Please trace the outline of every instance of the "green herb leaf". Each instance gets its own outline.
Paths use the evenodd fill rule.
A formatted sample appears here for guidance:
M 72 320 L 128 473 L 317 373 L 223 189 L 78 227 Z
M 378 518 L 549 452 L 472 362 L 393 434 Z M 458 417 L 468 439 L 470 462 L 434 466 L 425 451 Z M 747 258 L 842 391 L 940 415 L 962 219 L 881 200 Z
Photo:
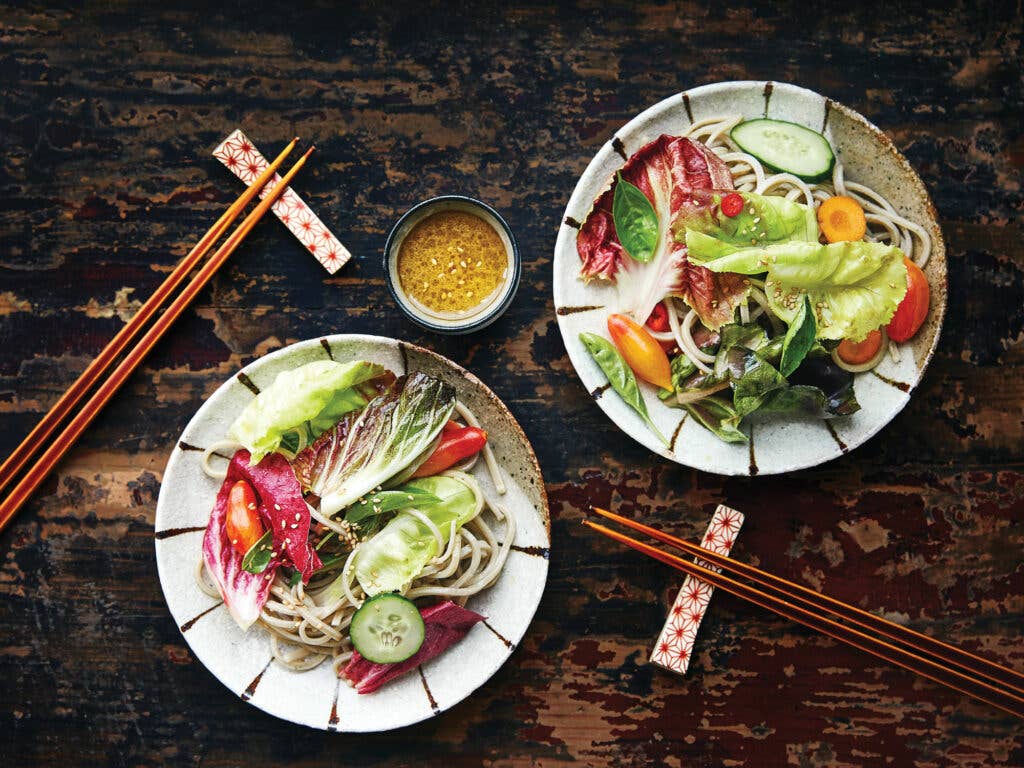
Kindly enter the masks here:
M 248 572 L 255 574 L 262 573 L 269 565 L 273 548 L 272 538 L 273 530 L 267 530 L 252 546 L 243 557 L 241 565 L 242 569 Z
M 609 381 L 612 388 L 633 410 L 637 412 L 662 443 L 669 448 L 669 443 L 651 420 L 634 374 L 624 359 L 611 342 L 598 335 L 589 333 L 581 333 L 579 338 Z
M 357 524 L 368 517 L 411 507 L 420 508 L 439 503 L 441 499 L 426 491 L 411 485 L 404 485 L 394 489 L 369 494 L 347 508 L 344 519 L 351 524 Z
M 657 215 L 651 203 L 640 189 L 626 180 L 619 173 L 613 198 L 612 212 L 615 231 L 623 247 L 629 256 L 638 262 L 647 263 L 653 258 L 658 242 L 659 232 Z
M 712 395 L 690 404 L 683 406 L 686 411 L 717 436 L 724 441 L 734 443 L 747 442 L 748 438 L 739 428 L 739 423 L 742 418 L 726 400 L 718 396 Z
M 788 377 L 796 370 L 814 344 L 816 336 L 816 324 L 809 297 L 805 296 L 801 306 L 789 327 L 784 339 L 780 369 L 782 375 Z

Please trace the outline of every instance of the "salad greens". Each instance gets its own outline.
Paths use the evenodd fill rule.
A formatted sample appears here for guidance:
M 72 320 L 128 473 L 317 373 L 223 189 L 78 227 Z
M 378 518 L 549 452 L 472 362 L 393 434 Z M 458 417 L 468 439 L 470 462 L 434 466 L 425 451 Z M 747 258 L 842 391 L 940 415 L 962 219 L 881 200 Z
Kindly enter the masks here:
M 345 512 L 344 519 L 351 524 L 358 524 L 370 517 L 414 506 L 420 508 L 439 503 L 441 499 L 411 483 L 393 489 L 371 493 L 348 507 Z
M 901 250 L 894 246 L 863 241 L 822 244 L 815 242 L 794 241 L 760 246 L 739 246 L 705 233 L 688 228 L 685 235 L 690 260 L 713 271 L 754 275 L 767 272 L 765 291 L 772 311 L 788 323 L 793 324 L 806 296 L 810 299 L 817 326 L 817 337 L 825 339 L 861 341 L 871 332 L 888 323 L 907 290 L 907 271 Z
M 815 343 L 817 334 L 817 329 L 809 297 L 805 296 L 797 315 L 789 326 L 783 342 L 780 370 L 785 377 L 794 373 Z
M 343 364 L 332 361 L 317 361 L 279 373 L 273 383 L 248 404 L 229 429 L 229 435 L 249 450 L 252 462 L 257 463 L 266 455 L 279 449 L 286 435 L 297 430 L 309 429 L 311 439 L 332 426 L 344 413 L 364 406 L 368 400 L 355 388 L 360 384 L 385 374 L 383 366 L 360 361 Z
M 311 445 L 296 456 L 293 465 L 296 475 L 304 485 L 321 499 L 321 513 L 334 515 L 407 470 L 418 459 L 425 459 L 455 407 L 455 390 L 450 385 L 419 372 L 396 382 L 395 386 L 372 400 L 359 412 L 348 415 Z
M 356 578 L 368 596 L 401 589 L 419 574 L 429 561 L 440 553 L 436 537 L 422 520 L 408 512 L 399 512 L 379 532 L 360 547 L 353 564 Z M 476 496 L 466 484 L 451 476 L 440 475 L 416 480 L 410 485 L 439 499 L 437 503 L 418 509 L 439 529 L 444 545 L 448 543 L 454 521 L 457 530 L 477 514 Z
M 668 447 L 669 443 L 650 418 L 634 373 L 610 340 L 591 333 L 581 333 L 579 338 L 607 378 L 611 387 L 644 421 L 659 439 Z

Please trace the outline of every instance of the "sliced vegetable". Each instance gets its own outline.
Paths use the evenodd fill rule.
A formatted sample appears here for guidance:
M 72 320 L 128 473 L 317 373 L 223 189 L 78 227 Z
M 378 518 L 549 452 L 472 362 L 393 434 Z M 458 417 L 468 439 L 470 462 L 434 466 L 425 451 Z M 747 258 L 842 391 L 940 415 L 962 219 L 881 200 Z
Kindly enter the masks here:
M 928 312 L 930 303 L 930 290 L 927 279 L 922 270 L 913 262 L 905 257 L 904 261 L 907 271 L 907 278 L 908 290 L 887 327 L 887 331 L 890 338 L 898 342 L 907 341 L 915 335 L 923 324 Z
M 487 433 L 480 428 L 468 426 L 441 433 L 443 437 L 427 460 L 412 474 L 413 478 L 428 477 L 439 473 L 471 457 L 482 450 L 487 441 Z
M 226 522 L 226 533 L 236 551 L 244 556 L 256 542 L 263 536 L 264 530 L 257 508 L 257 499 L 251 485 L 243 480 L 239 480 L 230 489 Z
M 665 389 L 671 388 L 671 377 L 670 366 L 666 353 L 646 329 L 625 315 L 613 314 L 608 317 L 607 324 L 609 332 L 617 348 L 636 375 L 648 382 Z
M 818 338 L 860 340 L 873 330 L 889 322 L 907 290 L 907 273 L 902 253 L 898 248 L 880 243 L 844 242 L 825 245 L 812 242 L 791 242 L 759 247 L 741 247 L 693 230 L 687 230 L 686 237 L 690 259 L 713 270 L 753 275 L 767 271 L 766 294 L 773 312 L 792 325 L 806 295 L 814 311 Z
M 611 342 L 595 334 L 581 333 L 579 338 L 608 380 L 611 387 L 622 399 L 630 407 L 639 415 L 661 442 L 668 446 L 668 442 L 651 419 L 634 374 L 622 356 Z
M 344 519 L 351 524 L 357 524 L 369 517 L 412 507 L 422 508 L 441 502 L 439 498 L 411 484 L 400 486 L 390 490 L 374 492 L 359 500 L 347 508 Z
M 817 220 L 823 234 L 830 243 L 846 241 L 857 241 L 863 239 L 866 232 L 866 221 L 864 211 L 860 204 L 848 196 L 835 196 L 825 200 L 819 207 L 817 213 Z
M 821 179 L 831 172 L 835 158 L 830 144 L 823 135 L 798 124 L 766 118 L 744 121 L 731 130 L 730 136 L 742 150 L 754 156 L 775 170 L 790 173 L 809 181 Z
M 382 594 L 369 599 L 353 615 L 349 631 L 353 646 L 363 658 L 375 663 L 390 664 L 404 661 L 418 652 L 423 643 L 425 635 L 424 621 L 414 603 L 400 595 L 392 594 Z
M 743 197 L 737 193 L 730 193 L 723 198 L 720 205 L 722 213 L 726 216 L 732 218 L 737 216 L 742 212 L 744 205 Z
M 616 282 L 618 290 L 618 306 L 638 322 L 644 322 L 656 304 L 668 296 L 680 297 L 696 310 L 705 326 L 716 328 L 732 319 L 734 310 L 746 293 L 746 287 L 739 276 L 715 274 L 687 262 L 685 246 L 674 236 L 682 231 L 676 222 L 717 205 L 713 189 L 732 190 L 731 174 L 723 161 L 703 144 L 689 139 L 663 135 L 643 147 L 629 158 L 607 191 L 596 200 L 577 237 L 577 248 L 582 264 L 581 276 L 586 279 L 598 278 Z M 613 217 L 613 202 L 620 178 L 640 190 L 652 206 L 657 218 L 658 236 L 655 250 L 648 262 L 640 262 L 629 257 L 617 233 Z
M 321 500 L 321 513 L 333 515 L 400 474 L 431 447 L 449 418 L 455 406 L 455 390 L 449 385 L 420 371 L 398 381 L 392 389 L 376 398 L 351 419 L 345 418 L 294 459 L 295 473 Z
M 630 182 L 623 179 L 619 172 L 615 188 L 612 207 L 615 230 L 623 248 L 630 257 L 639 262 L 646 263 L 653 258 L 659 239 L 658 217 L 651 203 L 640 189 Z
M 360 694 L 372 693 L 388 682 L 416 668 L 442 653 L 464 637 L 475 624 L 484 620 L 483 616 L 448 601 L 444 601 L 420 611 L 424 626 L 425 636 L 419 651 L 405 661 L 391 664 L 378 664 L 365 659 L 357 650 L 342 672 Z
M 323 360 L 280 372 L 273 382 L 249 403 L 229 429 L 229 435 L 248 449 L 254 462 L 259 462 L 267 454 L 277 450 L 286 434 L 306 427 L 307 422 L 316 421 L 321 428 L 329 428 L 345 411 L 363 407 L 368 400 L 353 387 L 386 373 L 382 366 L 361 361 L 344 364 Z M 330 406 L 329 424 L 319 422 L 318 417 Z
M 681 241 L 685 242 L 686 231 L 692 229 L 738 246 L 777 244 L 796 240 L 800 241 L 817 242 L 819 238 L 819 230 L 813 209 L 783 197 L 744 192 L 728 194 L 721 204 L 725 205 L 725 199 L 738 197 L 741 204 L 739 210 L 730 217 L 712 216 L 706 211 L 678 219 L 674 235 Z
M 883 339 L 880 330 L 875 330 L 868 334 L 864 340 L 857 342 L 845 339 L 837 346 L 837 355 L 846 363 L 852 365 L 862 365 L 872 360 L 880 351 Z
M 793 321 L 790 325 L 784 338 L 781 360 L 779 369 L 783 376 L 789 376 L 796 370 L 816 341 L 817 331 L 813 311 L 810 305 L 810 299 L 805 295 L 804 300 Z
M 450 536 L 453 522 L 457 530 L 479 513 L 480 507 L 476 496 L 466 483 L 445 474 L 416 480 L 414 486 L 442 500 L 419 511 L 435 526 L 441 535 L 440 545 L 433 531 L 419 517 L 408 512 L 399 512 L 382 530 L 360 546 L 354 558 L 353 568 L 358 581 L 367 595 L 401 590 L 420 573 L 429 561 L 441 552 L 441 547 L 446 546 Z

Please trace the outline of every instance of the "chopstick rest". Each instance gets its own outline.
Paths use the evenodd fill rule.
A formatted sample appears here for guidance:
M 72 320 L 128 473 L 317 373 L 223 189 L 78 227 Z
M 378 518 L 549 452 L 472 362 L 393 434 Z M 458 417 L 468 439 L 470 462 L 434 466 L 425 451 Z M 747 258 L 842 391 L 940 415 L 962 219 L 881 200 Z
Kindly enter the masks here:
M 290 187 L 280 197 L 271 210 L 331 275 L 350 260 L 351 254 L 297 194 Z M 251 185 L 267 166 L 267 161 L 256 147 L 241 130 L 235 130 L 213 151 L 213 155 L 235 175 L 247 185 Z M 276 174 L 260 194 L 261 199 L 280 181 L 280 176 Z
M 657 640 L 650 657 L 651 663 L 684 675 L 688 668 L 699 628 L 715 588 L 692 575 L 687 575 L 675 599 L 667 620 Z M 728 557 L 745 517 L 737 511 L 721 504 L 716 510 L 701 542 L 701 547 Z

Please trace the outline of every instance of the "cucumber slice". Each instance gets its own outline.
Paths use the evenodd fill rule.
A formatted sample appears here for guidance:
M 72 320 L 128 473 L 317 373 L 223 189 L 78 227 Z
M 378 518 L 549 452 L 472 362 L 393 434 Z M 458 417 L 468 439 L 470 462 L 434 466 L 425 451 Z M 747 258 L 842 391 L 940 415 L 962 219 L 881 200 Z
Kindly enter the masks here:
M 821 134 L 795 123 L 769 119 L 755 119 L 738 124 L 729 134 L 742 150 L 752 155 L 768 166 L 778 171 L 791 173 L 807 181 L 816 181 L 828 175 L 832 170 L 835 159 L 833 151 L 827 139 Z
M 349 629 L 353 645 L 360 655 L 374 663 L 388 664 L 404 661 L 414 655 L 421 647 L 425 634 L 424 622 L 415 604 L 402 596 L 391 593 L 384 593 L 368 599 L 354 614 Z

